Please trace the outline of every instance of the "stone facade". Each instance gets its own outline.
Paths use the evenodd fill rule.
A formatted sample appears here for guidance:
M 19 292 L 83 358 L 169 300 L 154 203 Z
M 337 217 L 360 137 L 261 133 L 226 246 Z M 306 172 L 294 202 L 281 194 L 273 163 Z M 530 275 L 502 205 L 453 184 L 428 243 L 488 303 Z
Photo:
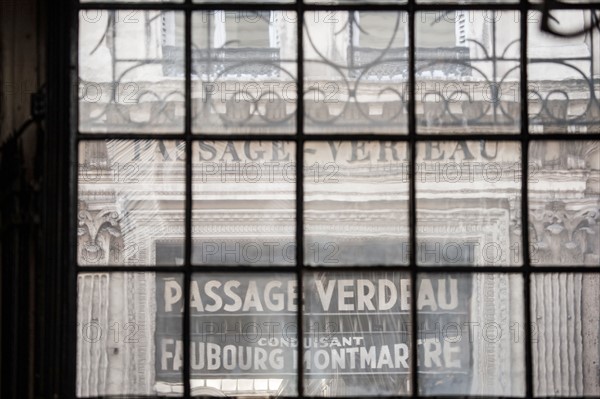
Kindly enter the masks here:
M 78 259 L 81 265 L 171 265 L 174 276 L 183 260 L 185 179 L 184 144 L 175 140 L 138 141 L 112 140 L 84 142 L 79 149 Z M 522 254 L 520 143 L 516 142 L 485 143 L 475 140 L 466 142 L 448 141 L 417 146 L 417 235 L 419 264 L 521 266 Z M 408 263 L 408 157 L 403 142 L 345 142 L 305 143 L 305 257 L 308 264 L 402 265 Z M 295 258 L 284 251 L 295 240 L 295 152 L 292 142 L 232 142 L 195 141 L 193 145 L 193 261 L 198 264 L 294 264 Z M 135 24 L 117 24 L 105 14 L 92 23 L 82 15 L 80 38 L 80 130 L 95 132 L 183 132 L 183 84 L 178 16 L 150 12 L 137 15 Z M 157 379 L 157 277 L 156 273 L 82 273 L 78 279 L 78 310 L 77 393 L 82 396 L 122 394 L 182 393 L 182 381 Z M 455 46 L 435 51 L 418 48 L 417 117 L 419 132 L 518 132 L 521 106 L 513 94 L 519 77 L 514 43 L 504 36 L 492 41 L 495 32 L 515 30 L 515 19 L 501 19 L 495 27 L 480 14 L 458 18 Z M 406 132 L 406 49 L 397 48 L 379 58 L 377 49 L 354 47 L 357 23 L 347 13 L 331 25 L 309 22 L 307 34 L 330 39 L 306 42 L 305 105 L 307 132 Z M 294 23 L 273 12 L 267 25 L 269 48 L 201 48 L 194 55 L 197 68 L 193 74 L 194 130 L 215 133 L 293 133 L 296 103 L 288 94 L 296 90 Z M 600 159 L 598 140 L 564 142 L 534 142 L 529 149 L 529 229 L 533 265 L 599 265 Z M 543 395 L 600 395 L 599 362 L 600 301 L 597 274 L 544 274 L 531 277 L 535 393 Z M 524 393 L 523 279 L 515 275 L 482 273 L 468 277 L 470 297 L 463 302 L 469 323 L 496 323 L 504 335 L 497 339 L 476 339 L 468 345 L 467 381 L 462 394 L 512 396 Z M 590 50 L 591 37 L 564 41 L 560 58 L 548 61 L 551 39 L 535 32 L 530 35 L 532 99 L 530 124 L 533 132 L 595 132 L 598 128 L 598 54 Z M 262 393 L 268 396 L 285 392 L 287 381 L 275 378 L 207 378 L 192 381 L 193 393 L 209 395 Z M 307 387 L 312 395 L 344 394 L 351 378 L 340 375 L 309 380 Z M 571 74 L 556 76 L 554 68 L 538 69 L 543 62 L 561 63 L 572 54 Z M 239 244 L 274 249 L 273 259 L 240 253 Z M 205 30 L 206 40 L 227 43 L 221 25 Z M 501 92 L 490 102 L 476 85 L 492 84 Z M 436 380 L 426 379 L 430 393 L 450 393 L 453 384 L 436 388 Z M 268 96 L 254 95 L 267 82 L 276 82 Z M 337 74 L 342 62 L 360 65 Z M 181 334 L 180 319 L 174 319 L 172 334 Z M 555 98 L 556 87 L 566 87 L 566 97 Z M 463 89 L 436 89 L 451 84 Z M 430 317 L 447 317 L 442 311 Z

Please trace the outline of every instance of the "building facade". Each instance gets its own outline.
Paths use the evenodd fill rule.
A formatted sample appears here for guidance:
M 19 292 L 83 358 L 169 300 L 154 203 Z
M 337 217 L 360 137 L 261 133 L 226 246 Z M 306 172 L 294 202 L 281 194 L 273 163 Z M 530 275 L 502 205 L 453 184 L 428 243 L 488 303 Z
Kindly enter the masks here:
M 247 13 L 218 11 L 194 13 L 192 36 L 192 129 L 196 134 L 224 134 L 222 140 L 194 140 L 192 151 L 192 261 L 194 265 L 223 266 L 223 273 L 194 274 L 191 293 L 191 393 L 218 396 L 295 395 L 298 351 L 303 350 L 306 394 L 325 396 L 383 394 L 399 395 L 410 392 L 410 301 L 417 300 L 420 390 L 427 394 L 522 395 L 525 390 L 523 280 L 519 274 L 499 273 L 455 274 L 451 266 L 522 266 L 521 179 L 528 179 L 530 253 L 532 265 L 599 266 L 600 150 L 598 140 L 537 141 L 530 144 L 528 170 L 522 172 L 519 141 L 452 140 L 451 132 L 517 134 L 521 127 L 519 14 L 511 11 L 427 13 L 416 14 L 415 100 L 417 133 L 440 134 L 439 141 L 417 143 L 416 170 L 410 172 L 407 142 L 390 140 L 335 140 L 335 133 L 405 133 L 408 129 L 408 16 L 400 12 L 317 12 L 305 14 L 303 77 L 305 134 L 304 165 L 297 165 L 293 140 L 252 141 L 252 133 L 294 134 L 297 105 L 296 15 L 290 12 Z M 173 266 L 172 272 L 83 273 L 78 276 L 77 394 L 83 396 L 122 394 L 182 394 L 182 278 L 177 269 L 184 259 L 185 142 L 163 138 L 154 140 L 94 140 L 79 145 L 78 207 L 78 260 L 80 265 L 142 265 Z M 170 11 L 86 11 L 79 16 L 79 128 L 81 132 L 182 133 L 185 109 L 183 15 Z M 533 275 L 531 284 L 534 379 L 538 395 L 600 395 L 600 280 L 596 274 Z M 531 13 L 528 40 L 529 125 L 531 133 L 596 133 L 600 131 L 600 68 L 597 31 L 567 40 L 538 32 L 539 14 Z M 304 260 L 307 265 L 375 266 L 374 271 L 310 272 L 300 293 L 291 273 L 276 273 L 277 266 L 295 265 L 296 167 L 304 168 Z M 449 265 L 448 273 L 430 273 L 420 278 L 414 296 L 405 274 L 380 268 L 409 264 L 409 179 L 416 179 L 417 263 L 424 266 Z M 562 11 L 556 15 L 565 30 L 585 25 L 591 16 L 583 11 Z M 227 274 L 227 265 L 274 266 L 274 276 Z M 305 342 L 296 340 L 298 297 L 304 295 Z M 310 141 L 311 133 L 333 134 L 330 141 Z M 229 140 L 225 133 L 247 134 L 248 140 Z

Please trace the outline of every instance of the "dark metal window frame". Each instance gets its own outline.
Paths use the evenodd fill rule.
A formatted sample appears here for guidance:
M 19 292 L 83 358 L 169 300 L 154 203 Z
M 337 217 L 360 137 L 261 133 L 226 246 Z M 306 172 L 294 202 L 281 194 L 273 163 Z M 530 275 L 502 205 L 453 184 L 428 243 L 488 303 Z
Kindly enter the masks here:
M 306 4 L 301 0 L 291 4 L 240 3 L 224 4 L 216 2 L 199 4 L 186 0 L 182 3 L 80 3 L 75 0 L 58 0 L 48 15 L 50 37 L 57 41 L 49 43 L 49 132 L 57 135 L 46 139 L 50 180 L 46 184 L 47 207 L 57 212 L 50 211 L 45 222 L 47 234 L 57 234 L 49 239 L 45 253 L 54 256 L 45 278 L 52 296 L 44 312 L 50 327 L 45 342 L 53 346 L 45 349 L 41 367 L 48 367 L 44 381 L 48 390 L 62 397 L 75 397 L 76 372 L 77 274 L 88 272 L 168 272 L 184 274 L 184 297 L 188 298 L 192 273 L 223 271 L 223 266 L 191 266 L 192 229 L 192 142 L 199 140 L 287 140 L 296 143 L 296 161 L 299 166 L 304 162 L 303 142 L 331 140 L 330 134 L 304 134 L 304 111 L 302 101 L 297 101 L 295 135 L 250 134 L 192 134 L 191 98 L 192 80 L 191 20 L 193 10 L 288 10 L 297 12 L 297 79 L 299 99 L 304 90 L 303 47 L 304 11 L 336 10 L 343 11 L 404 11 L 408 13 L 408 93 L 415 93 L 415 15 L 417 11 L 462 10 L 516 10 L 523 15 L 532 10 L 544 11 L 545 4 L 529 4 L 526 0 L 511 4 L 500 3 L 486 4 L 421 4 L 411 0 L 406 4 L 350 4 L 336 5 Z M 186 142 L 185 175 L 185 223 L 184 264 L 180 267 L 142 266 L 78 266 L 76 249 L 78 152 L 78 144 L 83 141 L 108 139 L 178 139 Z M 77 67 L 78 19 L 79 11 L 88 9 L 183 10 L 185 17 L 185 116 L 184 134 L 89 133 L 78 132 L 78 78 Z M 524 286 L 523 292 L 525 331 L 525 398 L 534 398 L 533 387 L 531 333 L 530 284 L 531 274 L 546 273 L 586 273 L 599 272 L 593 267 L 560 265 L 537 267 L 531 265 L 528 228 L 522 228 L 523 265 L 519 267 L 493 266 L 433 266 L 417 267 L 415 178 L 409 181 L 409 235 L 410 261 L 408 266 L 304 266 L 303 235 L 303 167 L 296 167 L 296 265 L 267 267 L 227 266 L 227 272 L 246 273 L 294 272 L 297 279 L 299 292 L 303 292 L 303 273 L 315 271 L 398 271 L 410 273 L 412 293 L 416 291 L 419 273 L 511 273 L 523 276 Z M 520 18 L 520 93 L 521 110 L 520 132 L 516 134 L 459 134 L 451 135 L 416 134 L 416 96 L 408 96 L 408 134 L 335 134 L 337 140 L 406 141 L 409 152 L 410 171 L 415 171 L 417 143 L 423 141 L 464 140 L 517 141 L 521 144 L 522 176 L 527 176 L 529 142 L 541 140 L 590 140 L 590 135 L 561 133 L 529 134 L 527 79 L 527 18 Z M 183 377 L 185 398 L 190 398 L 190 304 L 185 300 L 183 325 L 184 357 Z M 411 323 L 411 374 L 412 397 L 419 397 L 419 384 L 417 362 L 417 323 Z M 521 226 L 528 226 L 528 186 L 526 178 L 521 178 Z M 303 350 L 298 350 L 298 397 L 304 398 Z M 558 9 L 600 9 L 600 4 L 557 4 L 553 2 L 552 7 Z M 297 311 L 298 337 L 301 343 L 304 331 L 302 313 Z M 410 320 L 418 320 L 416 301 L 411 301 Z M 301 307 L 302 295 L 297 298 Z M 64 112 L 66 103 L 70 112 Z

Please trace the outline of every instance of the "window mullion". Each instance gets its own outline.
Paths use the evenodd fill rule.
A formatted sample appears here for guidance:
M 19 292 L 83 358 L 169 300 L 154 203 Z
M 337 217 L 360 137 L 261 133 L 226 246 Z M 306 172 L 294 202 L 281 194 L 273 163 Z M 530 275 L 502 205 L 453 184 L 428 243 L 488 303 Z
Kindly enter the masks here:
M 303 31 L 304 33 L 304 5 L 303 0 L 298 0 L 296 4 L 297 24 L 297 90 L 296 113 L 296 133 L 295 137 L 296 165 L 296 229 L 295 233 L 296 249 L 296 269 L 298 300 L 296 325 L 297 323 L 297 336 L 298 342 L 297 349 L 298 353 L 297 358 L 297 389 L 299 397 L 304 397 L 304 322 L 303 318 L 304 300 L 303 296 L 304 242 L 304 169 L 304 109 L 303 104 L 304 82 Z
M 528 178 L 529 128 L 528 101 L 527 46 L 528 14 L 529 8 L 527 0 L 520 0 L 520 57 L 521 61 L 520 78 L 521 125 L 520 130 L 521 152 L 521 231 L 523 254 L 523 290 L 525 346 L 525 393 L 527 398 L 533 397 L 533 367 L 531 335 L 531 300 L 530 287 L 531 265 L 529 241 L 529 229 Z
M 192 271 L 191 261 L 192 241 L 192 123 L 192 97 L 191 93 L 192 87 L 191 79 L 192 63 L 192 13 L 191 8 L 185 8 L 185 15 L 184 19 L 185 23 L 184 33 L 185 37 L 184 43 L 185 49 L 185 123 L 184 127 L 186 147 L 185 166 L 185 213 L 184 274 L 184 301 L 183 340 L 183 376 L 184 398 L 189 398 L 191 395 L 191 364 L 190 341 L 191 337 L 190 302 L 190 290 Z M 186 5 L 190 5 L 191 0 L 186 0 Z
M 416 69 L 415 62 L 416 55 L 415 44 L 415 0 L 409 0 L 408 5 L 408 108 L 409 166 L 409 262 L 411 273 L 410 292 L 414 293 L 417 292 L 417 280 L 418 276 L 416 258 L 417 247 L 416 232 L 416 182 L 414 177 L 416 168 L 416 106 L 415 89 L 416 85 L 415 78 Z M 411 376 L 410 380 L 412 397 L 419 397 L 417 340 L 418 328 L 417 302 L 414 297 L 410 302 L 410 323 L 411 327 L 410 336 Z

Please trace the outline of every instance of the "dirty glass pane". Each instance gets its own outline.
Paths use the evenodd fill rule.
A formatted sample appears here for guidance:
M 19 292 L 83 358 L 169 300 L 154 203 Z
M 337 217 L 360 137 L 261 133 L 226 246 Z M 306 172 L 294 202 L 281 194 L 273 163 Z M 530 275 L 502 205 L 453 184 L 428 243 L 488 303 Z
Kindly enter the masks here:
M 310 4 L 310 3 L 317 4 L 406 4 L 408 0 L 365 0 L 361 1 L 353 0 L 333 0 L 325 2 L 317 0 L 306 0 L 305 3 Z
M 157 249 L 162 243 L 176 240 L 183 241 L 184 207 L 185 143 L 171 140 L 99 140 L 81 142 L 79 146 L 77 235 L 78 239 L 78 263 L 83 266 L 122 265 L 180 265 L 183 257 L 166 257 Z
M 458 274 L 446 273 L 442 274 L 421 274 L 417 285 L 418 293 L 417 301 L 419 336 L 417 350 L 419 354 L 419 381 L 420 393 L 424 395 L 453 395 L 498 396 L 502 397 L 521 396 L 525 394 L 525 343 L 523 288 L 523 277 L 519 274 Z
M 522 263 L 520 206 L 521 174 L 520 143 L 509 141 L 483 141 L 430 141 L 417 143 L 416 173 L 417 241 L 417 262 L 421 265 L 458 265 L 473 266 L 477 265 L 516 266 Z
M 596 267 L 600 265 L 600 173 L 600 142 L 596 140 L 580 140 L 576 141 L 534 141 L 530 143 L 529 150 L 528 181 L 530 237 L 530 251 L 532 266 L 559 265 L 583 265 Z
M 295 2 L 295 0 L 264 0 L 260 3 L 267 4 L 271 4 L 291 3 Z M 248 3 L 256 3 L 256 1 L 254 0 L 222 0 L 221 3 L 241 3 L 239 4 Z M 209 0 L 193 0 L 194 3 L 212 3 L 215 1 Z
M 332 141 L 323 142 L 306 142 L 304 149 L 304 225 L 305 239 L 304 258 L 306 264 L 335 266 L 354 265 L 391 265 L 408 264 L 408 155 L 406 143 L 387 141 Z
M 416 108 L 417 128 L 420 133 L 518 133 L 520 125 L 520 103 L 519 64 L 520 50 L 519 11 L 467 10 L 463 11 L 450 11 L 420 12 L 415 15 L 416 77 Z
M 599 2 L 599 0 L 561 0 L 561 3 L 576 3 L 587 4 L 591 4 Z M 541 3 L 544 1 L 542 0 L 531 0 L 531 3 Z
M 79 129 L 83 132 L 183 133 L 184 110 L 183 47 L 174 47 L 174 43 L 183 43 L 183 30 L 175 23 L 182 12 L 151 10 L 82 10 L 79 15 Z
M 305 13 L 304 46 L 304 113 L 306 133 L 406 133 L 407 129 L 407 34 L 407 14 L 400 12 L 377 12 L 316 11 Z
M 304 326 L 305 394 L 309 396 L 352 396 L 368 397 L 372 396 L 411 395 L 410 374 L 410 274 L 397 272 L 315 272 L 305 274 L 304 286 L 305 294 Z
M 294 142 L 272 141 L 199 141 L 193 142 L 193 223 L 193 237 L 192 260 L 195 265 L 281 265 L 294 266 L 296 257 L 295 230 L 296 217 L 295 192 L 295 146 Z
M 419 3 L 456 3 L 460 4 L 477 3 L 481 3 L 481 1 L 477 0 L 415 0 Z M 492 0 L 490 1 L 485 2 L 487 3 L 517 3 L 520 1 L 518 0 Z
M 181 3 L 185 0 L 104 0 L 101 2 L 106 3 Z M 96 0 L 80 0 L 81 4 L 82 3 L 96 2 Z
M 597 77 L 600 73 L 598 59 L 599 55 L 598 36 L 599 31 L 597 27 L 589 33 L 567 38 L 562 38 L 543 32 L 538 29 L 530 29 L 528 36 L 528 74 L 529 78 L 528 91 L 529 128 L 531 133 L 600 133 L 600 84 Z M 589 11 L 581 10 L 555 10 L 550 13 L 549 25 L 556 33 L 569 34 L 583 31 L 597 21 L 598 15 L 595 10 L 596 20 Z M 538 27 L 542 20 L 542 13 L 535 11 L 531 11 L 528 19 L 533 27 Z
M 297 67 L 296 13 L 291 11 L 217 11 L 194 12 L 192 22 L 192 72 L 193 130 L 197 133 L 294 133 L 296 124 L 295 117 L 297 97 L 296 71 Z
M 77 374 L 76 393 L 78 397 L 89 397 L 131 395 L 158 395 L 183 396 L 182 376 L 183 364 L 181 294 L 183 274 L 139 273 L 80 273 L 77 280 L 77 339 L 76 370 Z
M 191 376 L 190 384 L 193 396 L 277 397 L 297 395 L 297 312 L 298 294 L 295 274 L 209 274 L 193 274 L 190 289 L 190 316 L 191 340 L 190 344 Z
M 600 348 L 598 337 L 600 326 L 600 274 L 549 273 L 532 275 L 531 282 L 532 344 L 533 374 L 534 396 L 583 396 L 598 397 L 600 393 L 600 379 L 598 375 Z

